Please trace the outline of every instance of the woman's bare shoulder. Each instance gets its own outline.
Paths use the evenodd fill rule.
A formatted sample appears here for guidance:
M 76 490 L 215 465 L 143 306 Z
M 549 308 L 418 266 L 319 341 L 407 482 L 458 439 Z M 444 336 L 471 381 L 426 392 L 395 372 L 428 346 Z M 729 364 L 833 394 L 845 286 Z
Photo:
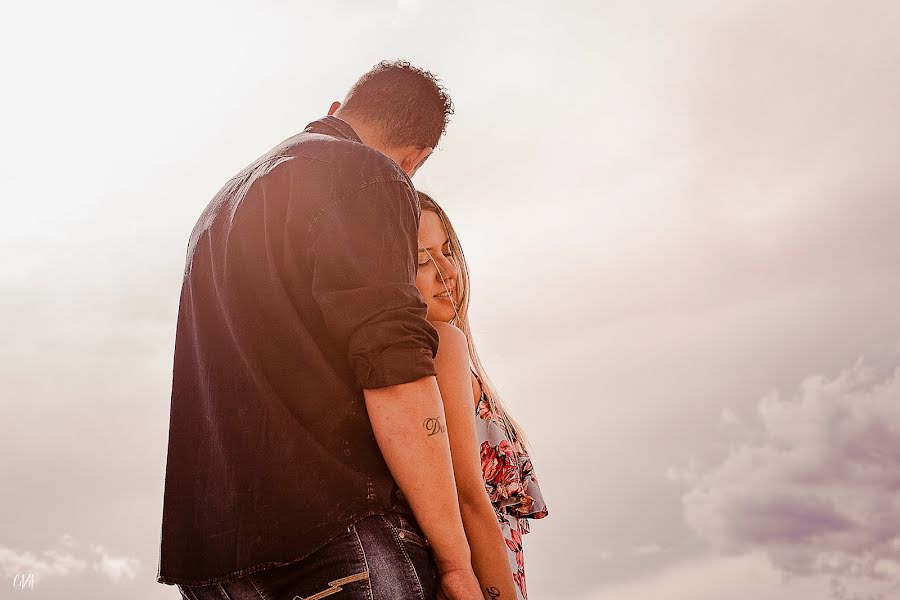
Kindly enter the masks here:
M 437 322 L 432 324 L 438 333 L 439 339 L 438 349 L 435 359 L 436 368 L 453 368 L 458 369 L 464 367 L 468 370 L 470 363 L 467 339 L 464 332 L 452 324 L 445 322 Z
M 464 332 L 452 324 L 445 322 L 432 323 L 439 335 L 439 345 L 438 352 L 435 358 L 435 365 L 439 378 L 443 373 L 452 372 L 461 375 L 465 373 L 471 381 L 472 393 L 476 401 L 481 395 L 481 384 L 472 371 L 467 338 Z
M 457 350 L 461 347 L 466 349 L 468 355 L 468 348 L 467 339 L 464 332 L 453 324 L 446 322 L 440 321 L 431 323 L 439 335 L 439 353 L 442 346 L 448 346 L 450 349 Z

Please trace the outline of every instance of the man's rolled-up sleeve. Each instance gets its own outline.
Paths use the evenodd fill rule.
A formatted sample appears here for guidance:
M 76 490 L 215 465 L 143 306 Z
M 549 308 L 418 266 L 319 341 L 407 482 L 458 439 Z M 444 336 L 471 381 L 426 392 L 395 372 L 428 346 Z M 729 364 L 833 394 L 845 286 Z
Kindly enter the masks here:
M 312 275 L 312 293 L 335 343 L 345 352 L 358 383 L 365 390 L 411 382 L 435 373 L 433 360 L 438 344 L 437 333 L 425 317 L 427 308 L 414 284 L 416 267 L 418 219 L 415 193 L 405 181 L 390 181 L 370 184 L 322 211 L 311 225 L 307 259 Z

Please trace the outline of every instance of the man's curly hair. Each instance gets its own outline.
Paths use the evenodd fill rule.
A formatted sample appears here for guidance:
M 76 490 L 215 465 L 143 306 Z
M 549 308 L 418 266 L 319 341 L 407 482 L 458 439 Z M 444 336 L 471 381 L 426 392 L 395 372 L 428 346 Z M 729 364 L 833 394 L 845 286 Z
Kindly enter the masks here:
M 348 92 L 340 109 L 344 113 L 376 126 L 383 132 L 382 142 L 395 147 L 413 146 L 420 147 L 436 147 L 454 110 L 452 102 L 447 91 L 436 76 L 429 71 L 415 67 L 405 60 L 382 61 L 361 77 Z

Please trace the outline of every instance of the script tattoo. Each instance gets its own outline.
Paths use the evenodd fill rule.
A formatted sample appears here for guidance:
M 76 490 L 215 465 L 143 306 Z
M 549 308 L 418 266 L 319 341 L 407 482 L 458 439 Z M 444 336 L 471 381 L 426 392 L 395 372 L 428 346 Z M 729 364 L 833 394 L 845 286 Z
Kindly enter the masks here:
M 440 422 L 438 418 L 434 417 L 430 417 L 425 419 L 423 425 L 428 432 L 428 437 L 445 431 L 444 426 Z
M 495 587 L 491 586 L 486 588 L 486 592 L 490 597 L 493 600 L 500 598 L 500 594 L 499 590 Z

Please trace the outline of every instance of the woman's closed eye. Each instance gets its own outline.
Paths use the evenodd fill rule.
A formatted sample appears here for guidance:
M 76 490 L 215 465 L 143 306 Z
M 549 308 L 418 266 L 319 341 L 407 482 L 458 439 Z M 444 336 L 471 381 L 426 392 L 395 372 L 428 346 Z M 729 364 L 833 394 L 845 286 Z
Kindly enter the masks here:
M 421 267 L 427 265 L 432 259 L 431 253 L 427 249 L 423 249 L 419 251 L 418 266 Z M 442 255 L 449 259 L 453 259 L 453 254 L 451 248 L 448 246 L 442 250 Z

